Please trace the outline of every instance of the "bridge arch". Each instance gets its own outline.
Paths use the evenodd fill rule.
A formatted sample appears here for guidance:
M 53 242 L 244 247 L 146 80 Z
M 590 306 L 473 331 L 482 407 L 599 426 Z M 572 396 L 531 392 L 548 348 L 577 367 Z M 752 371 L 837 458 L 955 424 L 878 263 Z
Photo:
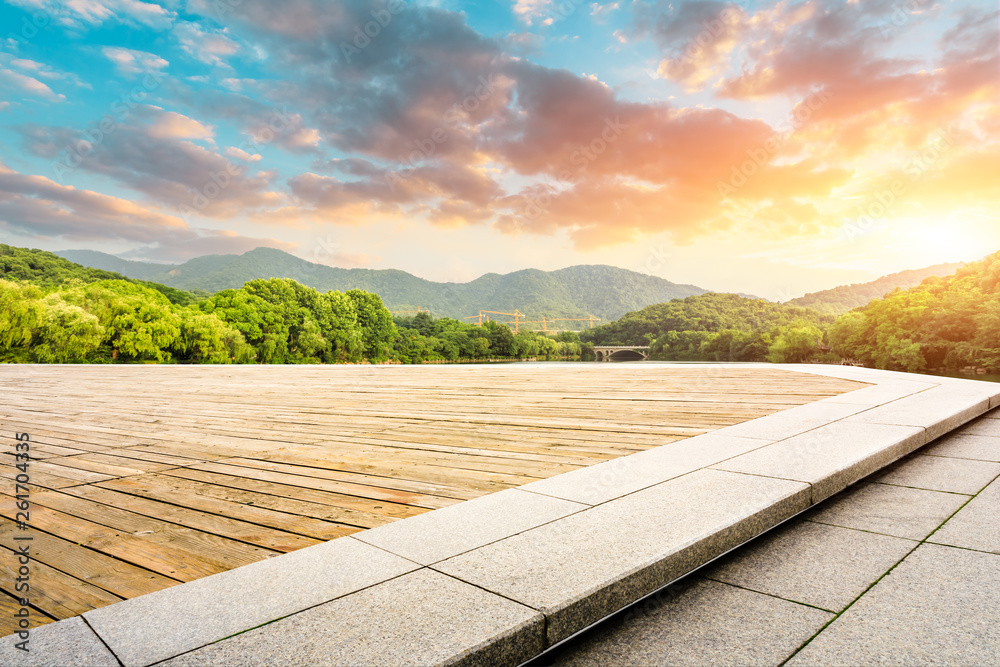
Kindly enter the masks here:
M 596 360 L 600 362 L 616 360 L 616 361 L 645 360 L 649 358 L 650 346 L 620 346 L 596 345 L 594 346 Z

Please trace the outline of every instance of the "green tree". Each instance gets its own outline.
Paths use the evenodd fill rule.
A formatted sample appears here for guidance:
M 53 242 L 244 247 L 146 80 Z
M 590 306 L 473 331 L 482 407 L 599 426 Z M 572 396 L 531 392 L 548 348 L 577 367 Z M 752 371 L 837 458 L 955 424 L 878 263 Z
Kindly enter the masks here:
M 101 326 L 97 317 L 87 312 L 81 307 L 66 303 L 59 294 L 51 294 L 43 300 L 44 312 L 36 343 L 32 348 L 32 354 L 35 361 L 46 363 L 66 363 L 81 362 L 100 346 L 105 336 L 105 329 Z
M 390 312 L 385 307 L 380 296 L 360 290 L 348 290 L 346 294 L 354 303 L 358 323 L 361 328 L 364 353 L 369 360 L 380 361 L 387 358 L 393 342 L 397 336 L 397 331 Z
M 823 336 L 823 331 L 812 325 L 805 324 L 797 326 L 780 327 L 768 352 L 768 360 L 775 363 L 799 363 L 807 361 L 818 353 Z

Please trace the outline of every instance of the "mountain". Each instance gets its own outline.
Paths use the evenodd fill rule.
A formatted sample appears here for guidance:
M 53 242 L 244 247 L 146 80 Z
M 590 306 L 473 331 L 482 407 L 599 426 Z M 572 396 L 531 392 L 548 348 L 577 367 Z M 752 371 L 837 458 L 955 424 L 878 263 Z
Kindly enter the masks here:
M 812 308 L 822 313 L 838 315 L 866 305 L 874 299 L 880 298 L 897 288 L 906 289 L 920 285 L 924 279 L 934 276 L 948 276 L 964 265 L 960 263 L 945 263 L 921 269 L 909 270 L 884 276 L 872 282 L 847 285 L 809 294 L 787 301 L 786 305 Z
M 490 272 L 468 283 L 441 283 L 429 281 L 398 270 L 342 269 L 309 262 L 273 248 L 259 248 L 240 255 L 213 255 L 196 258 L 178 266 L 124 260 L 108 254 L 84 250 L 67 250 L 55 254 L 77 263 L 187 290 L 204 290 L 212 292 L 240 287 L 249 280 L 260 278 L 291 278 L 321 291 L 359 289 L 379 294 L 390 310 L 399 311 L 429 308 L 435 317 L 462 318 L 477 314 L 480 309 L 511 312 L 515 307 L 531 319 L 543 316 L 583 317 L 592 315 L 606 321 L 653 304 L 706 293 L 704 289 L 691 285 L 676 284 L 660 278 L 605 265 L 581 265 L 554 271 L 529 269 L 501 275 Z

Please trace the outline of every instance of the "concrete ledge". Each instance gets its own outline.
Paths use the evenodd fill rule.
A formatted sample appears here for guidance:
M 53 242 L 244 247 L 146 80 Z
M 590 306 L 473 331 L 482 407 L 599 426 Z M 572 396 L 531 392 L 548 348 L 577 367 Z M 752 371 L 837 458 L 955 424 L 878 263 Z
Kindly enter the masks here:
M 49 624 L 30 631 L 28 652 L 16 648 L 14 635 L 6 637 L 0 647 L 0 665 L 7 667 L 65 667 L 69 665 L 76 667 L 120 667 L 119 662 L 95 634 L 79 616 L 55 623 Z
M 355 540 L 341 538 L 90 611 L 83 616 L 126 667 L 140 667 L 149 665 L 404 574 L 419 568 L 417 564 Z
M 709 470 L 700 470 L 434 565 L 435 569 L 542 612 L 547 620 L 547 639 L 550 644 L 563 639 L 808 507 L 809 486 L 801 483 Z
M 138 667 L 159 663 L 174 665 L 517 664 L 907 454 L 1000 403 L 1000 385 L 847 367 L 764 365 L 760 366 L 862 381 L 872 386 L 805 406 L 467 502 L 106 607 L 33 631 L 32 662 L 12 662 L 0 651 L 1 664 L 116 664 Z M 640 372 L 657 372 L 652 363 Z

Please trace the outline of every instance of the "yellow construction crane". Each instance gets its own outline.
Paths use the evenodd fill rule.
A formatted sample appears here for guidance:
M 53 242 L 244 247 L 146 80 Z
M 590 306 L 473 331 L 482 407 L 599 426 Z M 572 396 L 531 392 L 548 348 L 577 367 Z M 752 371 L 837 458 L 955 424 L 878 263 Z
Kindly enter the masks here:
M 521 320 L 521 318 L 526 316 L 517 309 L 512 312 L 504 312 L 498 311 L 480 310 L 478 315 L 464 317 L 465 320 L 477 320 L 476 325 L 481 327 L 484 321 L 489 322 L 490 320 L 488 314 L 496 314 L 514 317 L 514 332 L 518 334 L 520 325 L 541 323 L 543 325 L 541 329 L 534 329 L 531 331 L 537 331 L 546 332 L 563 330 L 558 328 L 550 329 L 549 324 L 561 321 L 585 321 L 590 323 L 590 328 L 594 328 L 594 322 L 600 322 L 600 318 L 589 316 L 586 318 L 548 318 L 543 316 L 542 320 L 534 321 Z M 504 324 L 511 324 L 509 321 Z
M 592 329 L 595 321 L 601 321 L 600 318 L 590 316 L 587 318 L 555 318 L 549 321 L 555 322 L 556 321 L 590 321 L 590 328 Z
M 531 331 L 546 333 L 567 330 L 559 327 L 550 329 L 549 325 L 555 322 L 564 321 L 588 321 L 592 324 L 590 328 L 593 328 L 593 321 L 600 321 L 600 318 L 593 317 L 583 318 L 548 318 L 543 315 L 543 319 L 538 321 L 522 321 L 521 324 L 536 324 L 540 323 L 544 326 L 540 329 L 531 329 Z
M 514 323 L 514 332 L 519 333 L 520 318 L 525 316 L 516 309 L 512 312 L 493 311 L 485 310 L 480 310 L 478 316 L 469 316 L 462 319 L 477 319 L 477 326 L 482 326 L 484 319 L 484 314 L 498 314 L 510 316 L 515 318 Z M 485 321 L 490 321 L 490 318 L 486 315 Z M 510 324 L 509 322 L 505 322 L 505 324 Z

